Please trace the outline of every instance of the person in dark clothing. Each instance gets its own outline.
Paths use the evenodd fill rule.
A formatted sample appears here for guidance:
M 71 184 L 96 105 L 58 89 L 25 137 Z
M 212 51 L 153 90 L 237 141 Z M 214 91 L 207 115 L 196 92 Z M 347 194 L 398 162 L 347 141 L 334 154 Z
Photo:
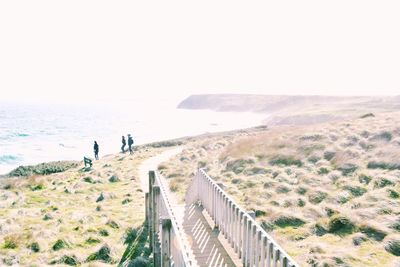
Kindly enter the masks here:
M 99 159 L 98 155 L 99 151 L 99 146 L 97 142 L 95 140 L 94 142 L 94 149 L 95 159 L 98 160 Z
M 132 146 L 134 142 L 132 137 L 129 133 L 128 135 L 128 146 L 130 154 L 133 154 Z
M 122 153 L 126 153 L 125 152 L 126 141 L 124 136 L 122 136 L 122 148 L 121 146 Z

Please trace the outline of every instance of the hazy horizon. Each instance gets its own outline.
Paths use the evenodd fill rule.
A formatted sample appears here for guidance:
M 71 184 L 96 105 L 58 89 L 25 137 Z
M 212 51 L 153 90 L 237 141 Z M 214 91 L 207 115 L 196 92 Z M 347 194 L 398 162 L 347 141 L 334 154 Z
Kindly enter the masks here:
M 81 99 L 87 100 L 100 99 L 114 100 L 144 96 L 151 97 L 156 96 L 180 99 L 192 94 L 225 93 L 309 95 L 396 95 L 400 90 L 400 36 L 395 33 L 400 31 L 400 1 L 323 1 L 309 0 L 300 2 L 291 0 L 282 2 L 203 1 L 198 3 L 184 1 L 152 2 L 119 1 L 118 3 L 105 1 L 71 1 L 65 2 L 43 1 L 1 1 L 0 6 L 0 80 L 1 100 L 12 99 L 36 101 L 58 101 L 71 102 Z

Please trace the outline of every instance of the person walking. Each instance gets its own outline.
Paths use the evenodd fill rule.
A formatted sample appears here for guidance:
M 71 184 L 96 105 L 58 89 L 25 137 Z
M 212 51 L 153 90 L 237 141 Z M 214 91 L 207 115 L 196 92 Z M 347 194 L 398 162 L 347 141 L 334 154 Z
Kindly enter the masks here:
M 132 137 L 129 133 L 128 136 L 128 146 L 130 154 L 131 156 L 133 153 L 132 146 L 134 142 Z
M 99 159 L 98 155 L 99 151 L 99 146 L 97 142 L 95 140 L 94 142 L 94 149 L 95 159 L 98 160 Z
M 121 146 L 122 153 L 126 153 L 125 152 L 126 141 L 124 136 L 122 136 L 122 148 Z

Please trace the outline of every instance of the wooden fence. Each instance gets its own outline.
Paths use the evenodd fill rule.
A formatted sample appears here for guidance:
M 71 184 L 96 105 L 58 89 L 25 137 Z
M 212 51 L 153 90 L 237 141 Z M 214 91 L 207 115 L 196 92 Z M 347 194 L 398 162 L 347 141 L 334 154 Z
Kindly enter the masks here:
M 146 219 L 149 224 L 150 234 L 149 232 L 150 242 L 150 248 L 153 253 L 154 267 L 188 267 L 192 266 L 188 256 L 188 251 L 184 244 L 182 237 L 183 231 L 178 227 L 177 220 L 171 207 L 166 191 L 158 174 L 153 171 L 149 171 L 149 191 L 146 195 Z
M 242 261 L 244 267 L 298 267 L 294 260 L 276 243 L 254 219 L 255 216 L 248 213 L 244 210 L 211 178 L 201 168 L 195 176 L 189 189 L 190 195 L 186 198 L 192 201 L 199 200 L 218 228 Z

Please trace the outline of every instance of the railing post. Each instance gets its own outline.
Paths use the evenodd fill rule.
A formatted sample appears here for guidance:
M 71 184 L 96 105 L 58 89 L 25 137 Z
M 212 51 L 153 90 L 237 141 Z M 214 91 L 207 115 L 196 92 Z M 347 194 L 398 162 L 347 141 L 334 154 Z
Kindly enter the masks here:
M 149 194 L 147 191 L 145 194 L 145 219 L 148 224 L 149 220 L 150 211 L 149 213 L 150 206 L 149 201 Z
M 163 218 L 162 217 L 160 226 L 161 228 L 161 254 L 162 256 L 161 267 L 170 267 L 171 265 L 171 243 L 170 245 L 171 239 L 171 220 L 167 218 Z
M 152 214 L 153 212 L 152 220 L 153 238 L 153 247 L 155 246 L 157 241 L 156 236 L 157 231 L 158 227 L 159 219 L 159 212 L 158 201 L 160 194 L 160 187 L 155 185 L 153 185 L 152 195 L 153 195 L 152 203 L 153 209 Z
M 153 226 L 153 187 L 155 180 L 155 172 L 153 171 L 149 171 L 149 193 L 148 191 L 149 197 L 149 212 L 148 224 L 149 234 L 149 246 L 151 251 L 153 251 L 153 239 L 155 232 Z

